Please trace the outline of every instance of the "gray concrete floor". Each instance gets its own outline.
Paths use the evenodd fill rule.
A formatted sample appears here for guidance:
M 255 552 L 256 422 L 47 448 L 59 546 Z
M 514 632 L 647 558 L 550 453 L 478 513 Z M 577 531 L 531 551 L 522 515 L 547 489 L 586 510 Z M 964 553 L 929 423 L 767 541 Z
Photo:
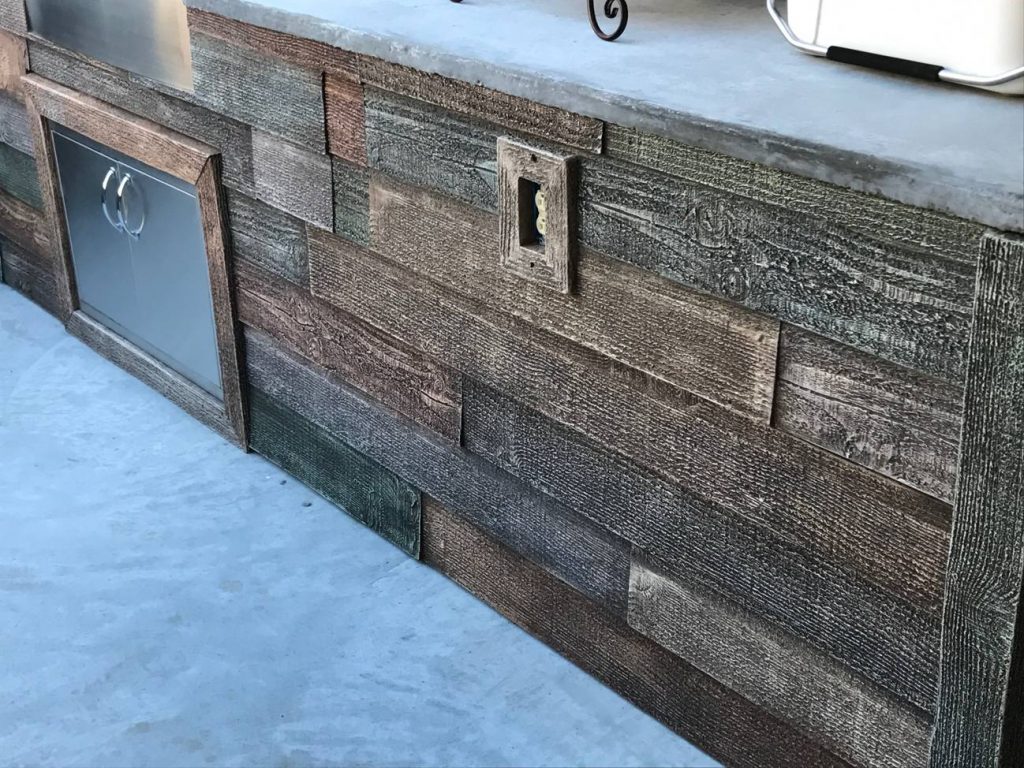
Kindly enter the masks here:
M 0 289 L 0 765 L 97 766 L 710 766 L 713 761 L 433 571 L 416 563 L 257 456 L 244 454 L 66 334 L 58 322 L 4 285 Z

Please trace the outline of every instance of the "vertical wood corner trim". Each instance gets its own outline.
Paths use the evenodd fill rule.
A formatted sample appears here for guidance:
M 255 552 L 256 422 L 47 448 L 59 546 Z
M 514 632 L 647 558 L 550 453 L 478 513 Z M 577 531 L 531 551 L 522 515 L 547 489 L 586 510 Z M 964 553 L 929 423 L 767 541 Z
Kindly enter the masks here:
M 1021 667 L 1024 639 L 1021 635 L 1021 591 L 1024 580 L 1024 237 L 988 234 L 982 242 L 968 364 L 959 471 L 946 582 L 938 706 L 931 758 L 933 768 L 1011 766 L 1009 755 L 1019 757 L 1022 751 L 1019 706 L 1024 684 Z
M 28 70 L 28 56 L 27 45 L 24 39 L 20 37 L 0 29 L 0 91 L 8 92 L 20 98 L 21 90 L 20 77 Z M 0 9 L 4 1 L 0 0 Z

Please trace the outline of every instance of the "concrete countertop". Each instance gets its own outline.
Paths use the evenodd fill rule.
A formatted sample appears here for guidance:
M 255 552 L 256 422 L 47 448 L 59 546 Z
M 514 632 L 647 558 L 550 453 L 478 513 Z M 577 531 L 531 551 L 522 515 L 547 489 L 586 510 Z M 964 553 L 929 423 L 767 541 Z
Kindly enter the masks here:
M 590 32 L 584 0 L 467 0 L 459 5 L 445 0 L 185 0 L 186 5 L 486 86 L 623 125 L 632 126 L 734 156 L 915 205 L 945 211 L 1002 229 L 1024 231 L 1024 99 L 887 75 L 810 57 L 791 48 L 776 30 L 760 0 L 631 0 L 630 24 L 624 36 L 614 44 L 600 41 Z

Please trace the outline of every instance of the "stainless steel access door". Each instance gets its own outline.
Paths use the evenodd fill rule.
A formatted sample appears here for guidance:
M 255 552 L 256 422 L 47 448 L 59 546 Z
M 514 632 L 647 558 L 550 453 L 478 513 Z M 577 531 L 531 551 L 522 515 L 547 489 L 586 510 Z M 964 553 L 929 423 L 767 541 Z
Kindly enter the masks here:
M 65 128 L 54 125 L 52 132 L 80 307 L 87 314 L 220 399 L 223 394 L 208 265 L 199 204 L 194 187 Z

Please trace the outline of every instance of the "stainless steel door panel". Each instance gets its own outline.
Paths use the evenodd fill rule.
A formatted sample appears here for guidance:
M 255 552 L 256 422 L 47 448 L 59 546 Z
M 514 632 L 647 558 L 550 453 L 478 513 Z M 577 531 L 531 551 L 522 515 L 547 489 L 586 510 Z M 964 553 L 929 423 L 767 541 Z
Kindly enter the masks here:
M 185 6 L 182 0 L 26 0 L 29 26 L 32 31 L 63 46 L 186 91 L 192 90 L 192 68 Z

